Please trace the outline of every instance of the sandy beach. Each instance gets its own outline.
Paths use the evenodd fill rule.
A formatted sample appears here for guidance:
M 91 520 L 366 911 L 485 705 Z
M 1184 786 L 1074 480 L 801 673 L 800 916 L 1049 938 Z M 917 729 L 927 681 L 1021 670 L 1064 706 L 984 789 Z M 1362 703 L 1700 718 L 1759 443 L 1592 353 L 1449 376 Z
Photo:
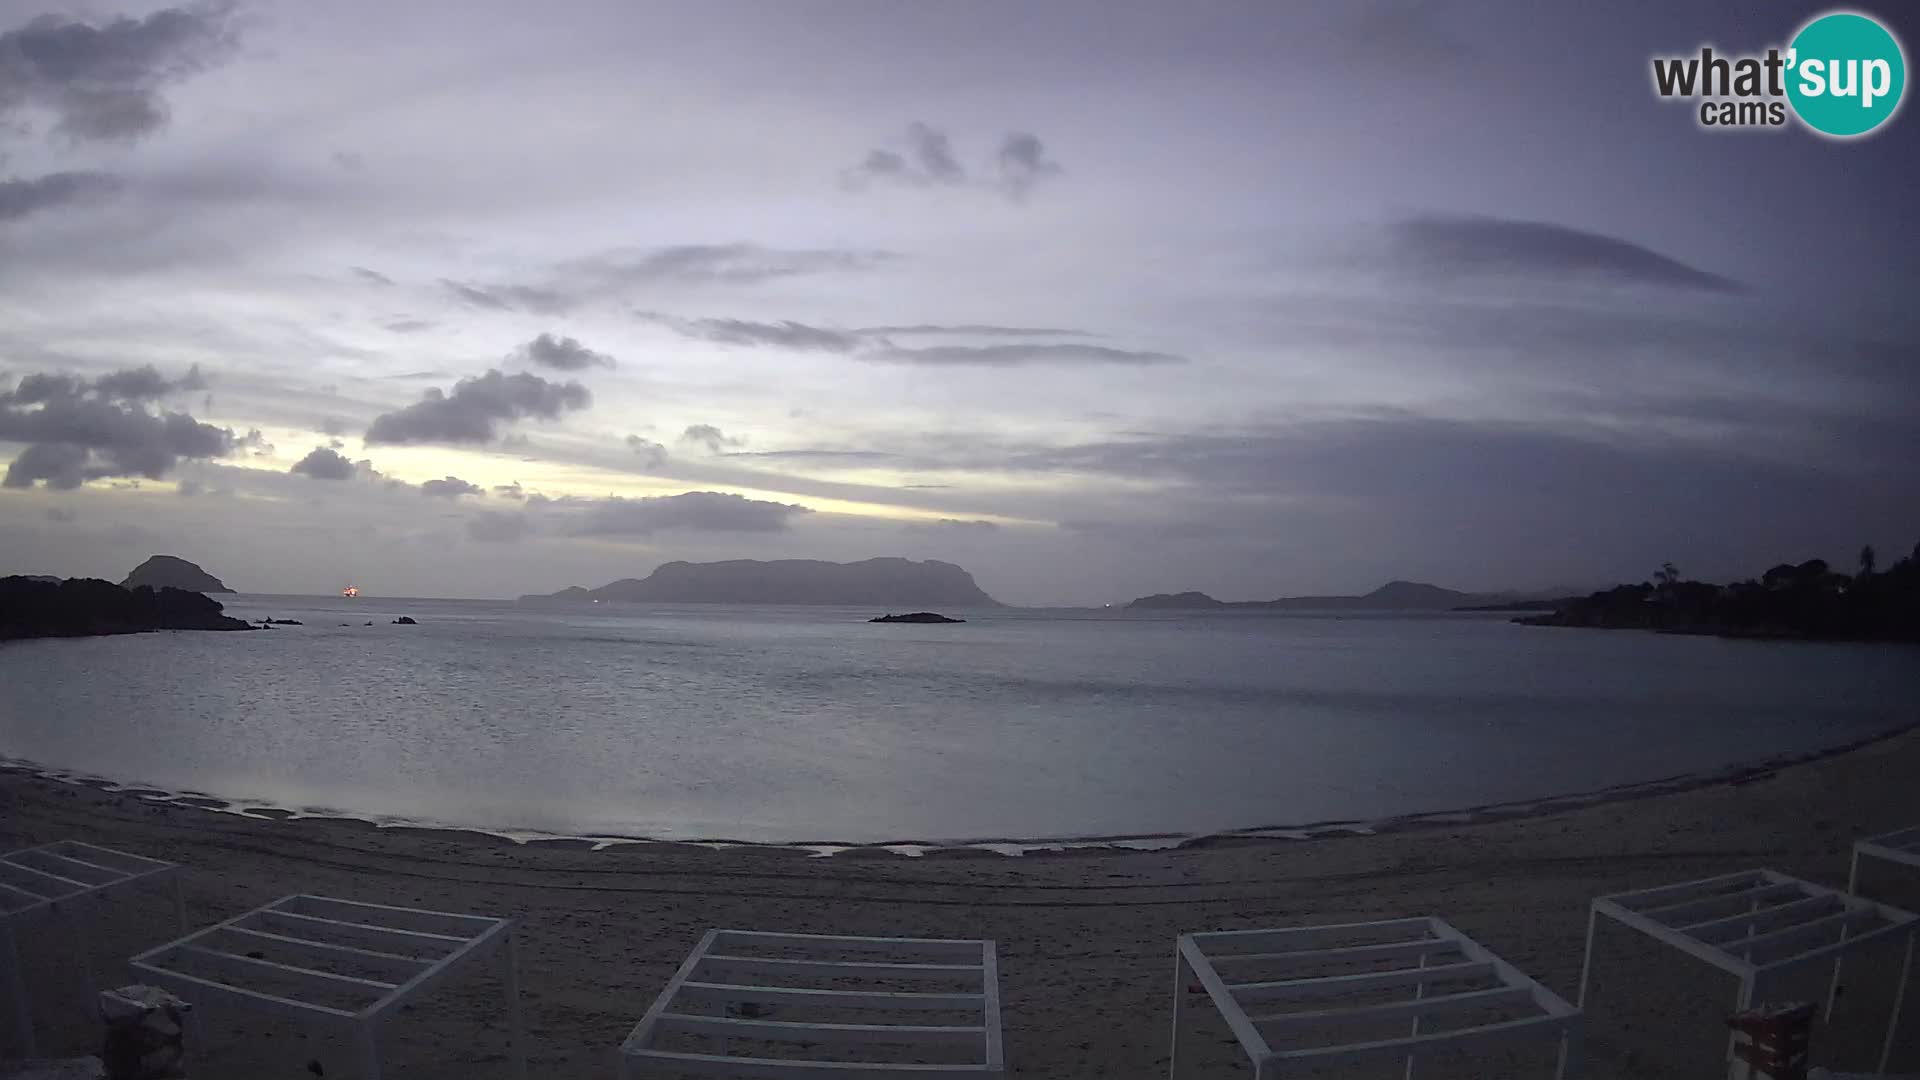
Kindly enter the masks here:
M 998 942 L 1009 1069 L 1018 1076 L 1146 1078 L 1166 1075 L 1173 939 L 1181 932 L 1439 914 L 1570 1000 L 1576 995 L 1590 897 L 1761 866 L 1843 887 L 1850 841 L 1920 819 L 1910 777 L 1920 773 L 1920 732 L 1910 732 L 1840 753 L 1701 787 L 1514 816 L 1476 814 L 1373 835 L 1330 834 L 1313 840 L 1217 839 L 1166 852 L 1075 851 L 1017 857 L 951 851 L 915 858 L 859 852 L 817 859 L 795 850 L 644 844 L 594 851 L 578 841 L 517 844 L 488 836 L 330 820 L 263 821 L 0 771 L 0 849 L 75 838 L 183 863 L 189 924 L 203 926 L 294 891 L 518 919 L 523 993 L 531 1035 L 531 1077 L 613 1076 L 614 1049 L 707 927 L 994 939 Z M 1713 1076 L 1725 1040 L 1719 1024 L 1733 998 L 1732 979 L 1618 929 L 1602 935 L 1585 1038 L 1586 1075 L 1605 1077 Z M 397 1018 L 383 1036 L 389 1077 L 507 1077 L 505 1026 L 496 981 L 483 973 L 453 981 Z M 207 1012 L 195 1031 L 196 1078 L 254 1080 L 350 1072 L 344 1048 L 279 1020 Z M 1840 1017 L 1816 1033 L 1816 1060 L 1861 1069 L 1874 1060 L 1892 991 L 1891 964 L 1850 965 Z M 68 967 L 56 962 L 52 935 L 26 950 L 44 1045 L 78 1053 L 95 1038 Z M 110 906 L 100 954 L 119 958 L 172 937 L 170 904 L 157 897 Z M 1250 1075 L 1205 1005 L 1182 1042 L 1182 1076 Z M 1420 1075 L 1545 1075 L 1548 1054 L 1477 1064 L 1438 1061 Z M 1920 904 L 1920 877 L 1887 870 L 1866 877 L 1862 890 L 1889 903 Z M 1920 1070 L 1920 995 L 1909 993 L 1894 1069 Z

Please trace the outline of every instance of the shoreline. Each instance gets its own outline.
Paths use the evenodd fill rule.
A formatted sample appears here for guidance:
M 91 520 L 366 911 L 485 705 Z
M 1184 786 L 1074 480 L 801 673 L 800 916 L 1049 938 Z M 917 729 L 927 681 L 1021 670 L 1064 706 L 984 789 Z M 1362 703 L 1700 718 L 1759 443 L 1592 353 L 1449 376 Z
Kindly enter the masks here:
M 885 854 L 908 858 L 961 854 L 992 855 L 1010 858 L 1076 852 L 1135 852 L 1183 850 L 1262 842 L 1303 842 L 1338 836 L 1369 836 L 1496 821 L 1530 820 L 1591 806 L 1631 801 L 1723 784 L 1740 784 L 1766 779 L 1778 771 L 1847 754 L 1920 730 L 1920 719 L 1892 729 L 1820 749 L 1779 754 L 1710 769 L 1568 793 L 1379 817 L 1251 826 L 1197 833 L 1179 832 L 1048 837 L 847 842 L 830 840 L 758 841 L 721 837 L 669 838 L 519 829 L 497 829 L 428 820 L 373 817 L 328 809 L 299 809 L 188 790 L 167 790 L 0 755 L 0 775 L 21 775 L 45 782 L 82 787 L 144 802 L 281 825 L 303 822 L 348 823 L 390 831 L 472 836 L 527 846 L 570 846 L 596 852 L 638 846 L 670 846 L 708 849 L 806 852 L 810 858 Z
M 899 937 L 980 937 L 997 941 L 1011 1076 L 1155 1080 L 1166 1075 L 1167 970 L 1178 933 L 1439 915 L 1570 1002 L 1579 994 L 1589 902 L 1597 896 L 1766 867 L 1834 888 L 1846 885 L 1851 841 L 1916 823 L 1910 777 L 1920 770 L 1920 728 L 1795 761 L 1727 771 L 1713 781 L 1662 780 L 1606 801 L 1556 802 L 1509 814 L 1457 811 L 1373 832 L 1324 831 L 1299 844 L 1268 836 L 1217 837 L 1162 851 L 1076 848 L 1005 859 L 977 849 L 944 849 L 913 859 L 862 848 L 824 859 L 790 848 L 653 843 L 518 842 L 473 832 L 396 827 L 333 818 L 278 822 L 0 769 L 0 851 L 73 838 L 181 863 L 188 928 L 206 927 L 293 892 L 516 919 L 522 998 L 532 1039 L 529 1080 L 607 1075 L 614 1049 L 705 932 L 715 927 Z M 1723 974 L 1623 932 L 1600 937 L 1584 1042 L 1590 1080 L 1669 1080 L 1715 1074 L 1722 1061 L 1731 984 Z M 384 1048 L 391 1073 L 420 1080 L 509 1080 L 497 981 L 477 975 L 448 982 L 395 1023 Z M 352 1049 L 283 1019 L 220 1010 L 195 1023 L 193 1076 L 208 1080 L 300 1075 L 309 1060 L 346 1070 Z M 64 934 L 26 940 L 23 967 L 35 981 L 43 1049 L 80 1054 L 98 1045 L 91 1004 L 78 991 Z M 1858 1072 L 1876 1058 L 1891 989 L 1869 962 L 1850 963 L 1838 1027 L 1815 1029 L 1815 1063 Z M 102 957 L 127 957 L 179 936 L 170 897 L 143 893 L 106 904 L 96 939 Z M 1183 1076 L 1243 1076 L 1240 1058 L 1208 1008 L 1192 1008 L 1182 1044 Z M 1862 870 L 1861 892 L 1897 906 L 1920 907 L 1920 875 Z M 1892 1071 L 1920 1069 L 1920 1001 L 1910 993 Z M 1549 1074 L 1552 1060 L 1477 1059 L 1475 1080 Z M 1460 1074 L 1435 1064 L 1434 1079 Z

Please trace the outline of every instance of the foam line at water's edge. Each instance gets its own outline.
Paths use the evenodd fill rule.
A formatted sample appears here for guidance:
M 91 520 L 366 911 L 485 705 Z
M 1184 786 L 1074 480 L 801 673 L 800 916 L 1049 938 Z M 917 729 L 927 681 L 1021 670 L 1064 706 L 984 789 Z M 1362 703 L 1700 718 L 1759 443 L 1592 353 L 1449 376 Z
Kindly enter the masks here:
M 456 832 L 504 839 L 518 844 L 567 842 L 587 844 L 594 851 L 633 845 L 660 844 L 706 847 L 718 850 L 741 848 L 804 851 L 817 858 L 850 852 L 882 852 L 911 858 L 942 851 L 978 852 L 1009 856 L 1080 850 L 1152 851 L 1241 841 L 1306 840 L 1538 816 L 1569 809 L 1731 782 L 1740 783 L 1763 778 L 1780 769 L 1851 752 L 1920 728 L 1917 722 L 1827 748 L 1778 755 L 1752 762 L 1568 794 L 1363 820 L 1324 821 L 1294 825 L 1267 825 L 1207 832 L 1016 839 L 983 839 L 865 843 L 822 841 L 776 843 L 730 839 L 673 839 L 492 829 L 425 820 L 370 816 L 317 808 L 298 809 L 192 791 L 170 791 L 0 756 L 0 771 L 22 773 L 53 782 L 89 787 L 154 802 L 267 821 L 314 819 L 355 821 L 386 829 L 415 829 Z

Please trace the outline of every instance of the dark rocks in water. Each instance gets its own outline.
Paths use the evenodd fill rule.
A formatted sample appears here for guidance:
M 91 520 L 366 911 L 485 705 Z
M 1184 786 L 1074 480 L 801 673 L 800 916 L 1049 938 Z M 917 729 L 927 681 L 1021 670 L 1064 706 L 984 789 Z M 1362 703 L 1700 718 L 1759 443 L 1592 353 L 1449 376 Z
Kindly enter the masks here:
M 396 625 L 418 625 L 416 621 L 412 618 L 407 616 L 400 616 L 391 621 Z
M 94 636 L 162 630 L 255 630 L 246 621 L 222 615 L 222 605 L 197 592 L 173 588 L 154 589 L 145 586 L 129 589 L 99 579 L 69 579 L 56 584 L 19 577 L 0 578 L 0 639 Z
M 869 623 L 901 623 L 942 624 L 963 623 L 967 620 L 952 618 L 937 613 L 924 611 L 898 615 L 890 614 L 870 619 Z
M 192 562 L 170 555 L 154 555 L 134 569 L 120 585 L 129 589 L 145 586 L 156 588 L 172 588 L 203 593 L 230 593 L 234 591 Z
M 259 621 L 263 625 L 274 625 L 297 626 L 305 625 L 301 621 L 292 619 L 282 619 L 266 618 Z
M 369 620 L 363 625 L 370 627 L 375 625 L 373 621 Z

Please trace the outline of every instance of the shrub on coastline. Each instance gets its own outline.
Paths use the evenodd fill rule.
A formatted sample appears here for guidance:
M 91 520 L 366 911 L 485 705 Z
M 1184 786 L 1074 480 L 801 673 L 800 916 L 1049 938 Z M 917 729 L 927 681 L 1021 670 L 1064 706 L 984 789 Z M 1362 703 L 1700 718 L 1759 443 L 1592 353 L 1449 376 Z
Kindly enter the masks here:
M 1651 582 L 1618 586 L 1569 603 L 1551 614 L 1514 620 L 1531 625 L 1628 628 L 1728 636 L 1853 640 L 1920 641 L 1920 547 L 1911 555 L 1881 570 L 1870 546 L 1861 551 L 1859 574 L 1837 573 L 1822 559 L 1776 565 L 1758 578 L 1722 585 L 1684 579 L 1667 563 Z

